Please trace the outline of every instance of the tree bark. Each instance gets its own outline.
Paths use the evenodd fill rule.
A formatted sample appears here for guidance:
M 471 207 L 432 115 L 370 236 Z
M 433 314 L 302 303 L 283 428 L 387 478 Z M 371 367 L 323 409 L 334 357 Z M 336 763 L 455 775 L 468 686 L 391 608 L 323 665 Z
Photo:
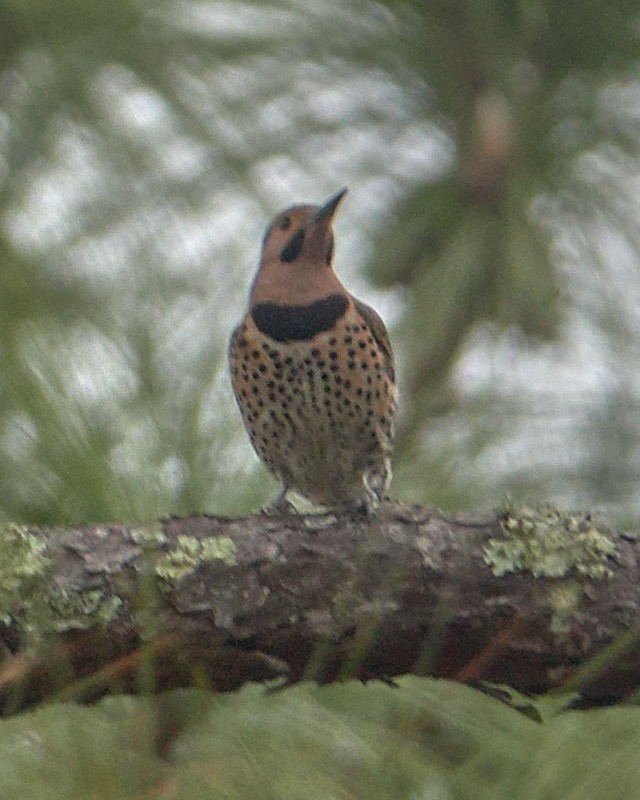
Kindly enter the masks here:
M 6 713 L 48 697 L 94 699 L 107 691 L 153 691 L 186 685 L 206 685 L 220 691 L 235 690 L 248 681 L 274 681 L 277 686 L 306 679 L 328 682 L 348 677 L 386 680 L 405 673 L 508 685 L 526 694 L 563 686 L 598 700 L 617 700 L 640 685 L 638 541 L 630 534 L 616 534 L 588 514 L 564 514 L 549 507 L 535 509 L 506 506 L 499 514 L 449 516 L 429 509 L 388 503 L 372 518 L 344 514 L 253 516 L 236 519 L 208 516 L 166 519 L 150 524 L 84 525 L 66 529 L 35 529 L 6 524 L 0 532 L 0 613 L 3 617 L 4 658 L 0 670 L 0 704 Z

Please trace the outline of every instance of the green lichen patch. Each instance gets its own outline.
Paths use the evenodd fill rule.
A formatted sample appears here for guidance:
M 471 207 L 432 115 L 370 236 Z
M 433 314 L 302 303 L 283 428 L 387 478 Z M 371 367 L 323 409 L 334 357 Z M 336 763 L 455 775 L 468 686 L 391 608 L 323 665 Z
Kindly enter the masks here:
M 537 577 L 558 578 L 573 575 L 585 576 L 595 579 L 609 578 L 612 574 L 607 562 L 617 551 L 610 529 L 587 512 L 563 512 L 550 505 L 534 507 L 516 505 L 508 499 L 504 505 L 501 520 L 503 538 L 489 540 L 484 549 L 484 559 L 497 577 L 508 572 L 528 571 Z
M 97 625 L 106 624 L 115 619 L 122 604 L 121 598 L 116 595 L 109 595 L 100 590 L 71 591 L 59 589 L 47 598 L 51 614 L 50 628 L 61 633 L 69 630 L 88 629 Z
M 23 646 L 28 648 L 37 646 L 51 631 L 65 631 L 75 629 L 86 629 L 100 623 L 107 623 L 115 617 L 122 603 L 119 597 L 96 590 L 81 591 L 64 589 L 59 586 L 51 587 L 50 576 L 51 560 L 46 554 L 47 542 L 45 537 L 22 526 L 11 524 L 0 525 L 0 619 L 6 623 L 17 622 L 21 631 Z
M 46 541 L 43 537 L 29 531 L 26 527 L 6 522 L 0 528 L 0 620 L 8 624 L 15 615 L 28 610 L 31 603 L 31 598 L 42 584 L 43 577 L 47 574 L 51 561 L 46 555 Z
M 166 536 L 160 523 L 155 521 L 147 525 L 138 525 L 128 531 L 133 541 L 145 549 L 159 546 L 166 543 Z
M 231 538 L 223 536 L 214 536 L 201 539 L 191 536 L 178 536 L 175 548 L 160 558 L 156 564 L 155 571 L 165 588 L 171 588 L 182 578 L 191 573 L 203 562 L 217 560 L 221 560 L 226 564 L 231 566 L 237 563 L 236 554 L 236 546 Z

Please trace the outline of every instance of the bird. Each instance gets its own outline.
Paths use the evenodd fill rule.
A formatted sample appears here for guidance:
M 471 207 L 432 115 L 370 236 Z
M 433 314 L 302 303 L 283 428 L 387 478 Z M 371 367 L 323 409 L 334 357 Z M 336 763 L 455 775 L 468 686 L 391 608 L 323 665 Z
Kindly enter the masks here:
M 358 510 L 370 515 L 378 510 L 391 480 L 391 453 L 395 430 L 397 393 L 393 351 L 385 324 L 376 311 L 349 293 L 333 270 L 334 246 L 333 218 L 346 192 L 344 188 L 321 205 L 303 204 L 290 207 L 278 214 L 264 233 L 259 267 L 251 286 L 246 314 L 231 334 L 228 352 L 232 386 L 248 435 L 257 455 L 280 484 L 280 493 L 263 511 L 274 513 L 296 510 L 290 499 L 295 494 L 322 508 Z

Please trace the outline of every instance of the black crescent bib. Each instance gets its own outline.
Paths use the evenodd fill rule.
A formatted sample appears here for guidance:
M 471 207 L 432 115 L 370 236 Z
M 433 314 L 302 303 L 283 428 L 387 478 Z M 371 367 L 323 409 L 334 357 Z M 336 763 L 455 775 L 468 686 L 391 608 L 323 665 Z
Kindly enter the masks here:
M 256 304 L 251 312 L 251 316 L 258 329 L 264 334 L 279 342 L 300 341 L 310 340 L 318 333 L 330 330 L 346 311 L 349 303 L 347 296 L 340 294 L 333 294 L 310 304 L 299 306 L 283 305 L 271 302 L 264 302 Z

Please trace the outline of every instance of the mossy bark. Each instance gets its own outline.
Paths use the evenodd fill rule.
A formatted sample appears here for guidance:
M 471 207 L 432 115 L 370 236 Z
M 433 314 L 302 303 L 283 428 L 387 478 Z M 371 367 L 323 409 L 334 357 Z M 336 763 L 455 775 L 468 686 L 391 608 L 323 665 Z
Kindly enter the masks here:
M 404 673 L 507 684 L 525 693 L 538 693 L 564 684 L 599 699 L 616 699 L 640 686 L 638 541 L 632 536 L 615 534 L 586 514 L 563 514 L 552 508 L 518 508 L 512 503 L 496 514 L 447 516 L 425 508 L 386 504 L 373 519 L 339 514 L 256 516 L 234 519 L 206 516 L 128 524 L 82 525 L 67 529 L 35 529 L 6 524 L 0 531 L 0 616 L 5 647 L 0 673 L 0 701 L 6 712 L 52 696 L 92 699 L 107 691 L 153 691 L 184 685 L 206 685 L 221 691 L 237 689 L 247 681 L 295 682 L 305 678 L 325 682 L 350 677 L 387 680 Z

